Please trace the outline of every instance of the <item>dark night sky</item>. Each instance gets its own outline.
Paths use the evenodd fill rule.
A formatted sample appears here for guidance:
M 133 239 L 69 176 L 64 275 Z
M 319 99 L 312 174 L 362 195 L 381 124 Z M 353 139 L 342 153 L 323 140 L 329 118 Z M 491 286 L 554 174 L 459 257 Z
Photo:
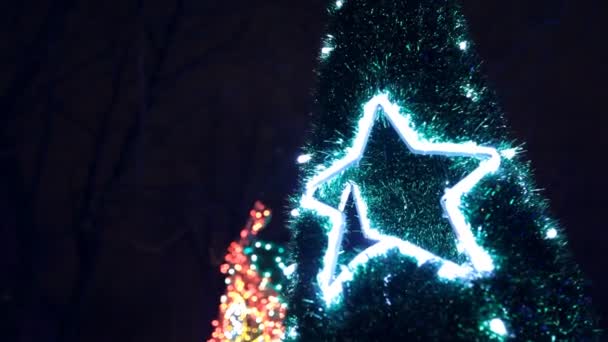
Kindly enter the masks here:
M 263 238 L 285 241 L 289 236 L 284 226 L 286 198 L 294 189 L 297 177 L 294 161 L 311 120 L 314 73 L 324 18 L 324 1 L 138 1 L 94 2 L 63 0 L 39 0 L 0 5 L 0 38 L 4 43 L 0 75 L 2 193 L 0 203 L 4 220 L 0 227 L 0 318 L 0 333 L 15 337 L 15 323 L 21 328 L 23 341 L 55 341 L 58 334 L 84 341 L 199 341 L 208 335 L 223 286 L 217 265 L 229 241 L 235 238 L 254 199 L 264 200 L 276 213 Z M 608 184 L 604 164 L 608 120 L 603 107 L 607 89 L 606 6 L 603 1 L 583 0 L 492 1 L 464 0 L 465 10 L 486 71 L 501 100 L 515 137 L 522 141 L 554 213 L 567 230 L 574 255 L 592 281 L 594 300 L 602 312 L 607 313 L 608 259 L 603 254 L 608 237 L 603 220 Z

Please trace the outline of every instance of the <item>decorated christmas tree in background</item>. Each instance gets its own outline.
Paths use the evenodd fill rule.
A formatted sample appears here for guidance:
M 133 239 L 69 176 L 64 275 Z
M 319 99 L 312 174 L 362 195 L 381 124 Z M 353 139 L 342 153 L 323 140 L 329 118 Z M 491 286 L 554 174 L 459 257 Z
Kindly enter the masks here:
M 303 174 L 300 194 L 295 195 L 292 213 L 293 256 L 298 265 L 291 286 L 286 338 L 300 341 L 495 340 L 547 341 L 592 340 L 597 336 L 596 323 L 585 288 L 586 282 L 568 252 L 564 231 L 549 214 L 548 205 L 532 181 L 529 164 L 511 137 L 495 95 L 483 75 L 458 0 L 347 0 L 330 2 L 327 33 L 321 50 L 314 127 L 303 154 L 298 158 Z
M 289 270 L 283 259 L 286 253 L 283 247 L 257 239 L 257 233 L 269 223 L 272 212 L 257 200 L 249 214 L 249 219 L 240 234 L 240 241 L 230 243 L 225 259 L 225 263 L 221 265 L 221 272 L 226 275 L 225 281 L 227 288 L 226 293 L 220 298 L 219 318 L 211 322 L 215 329 L 209 342 L 230 341 L 280 341 L 285 331 L 283 323 L 286 313 L 286 305 L 281 294 L 285 285 L 285 270 Z

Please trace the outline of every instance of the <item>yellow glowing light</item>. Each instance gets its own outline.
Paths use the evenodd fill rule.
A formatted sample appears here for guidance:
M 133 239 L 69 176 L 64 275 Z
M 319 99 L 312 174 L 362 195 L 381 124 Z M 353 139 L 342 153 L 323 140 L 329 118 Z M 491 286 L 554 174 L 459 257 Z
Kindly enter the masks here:
M 258 202 L 256 202 L 254 209 L 250 211 L 250 219 L 244 229 L 240 233 L 241 240 L 230 244 L 224 262 L 219 269 L 226 275 L 225 282 L 227 291 L 220 299 L 219 318 L 211 322 L 214 329 L 208 342 L 240 341 L 272 342 L 282 340 L 285 334 L 285 328 L 282 322 L 286 315 L 286 305 L 279 302 L 275 286 L 269 286 L 271 279 L 257 274 L 255 265 L 250 264 L 249 256 L 244 254 L 244 247 L 250 246 L 249 239 L 267 224 L 271 211 Z

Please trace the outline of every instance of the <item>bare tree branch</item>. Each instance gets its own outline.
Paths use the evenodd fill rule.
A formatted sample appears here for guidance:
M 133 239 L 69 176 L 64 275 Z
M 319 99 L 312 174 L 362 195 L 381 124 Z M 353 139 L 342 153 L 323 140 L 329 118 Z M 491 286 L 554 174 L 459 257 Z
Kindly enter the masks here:
M 15 317 L 19 325 L 15 331 L 15 337 L 28 333 L 27 316 L 33 312 L 38 298 L 36 291 L 37 253 L 39 241 L 39 234 L 35 216 L 36 202 L 39 195 L 41 179 L 44 173 L 51 136 L 54 111 L 52 91 L 49 86 L 47 96 L 47 105 L 42 136 L 35 161 L 35 172 L 31 182 L 26 181 L 17 153 L 16 142 L 12 132 L 14 120 L 25 112 L 19 105 L 21 98 L 30 88 L 39 75 L 43 65 L 48 62 L 49 53 L 64 31 L 67 13 L 74 1 L 53 1 L 34 38 L 19 55 L 20 56 L 13 79 L 0 97 L 0 107 L 2 111 L 0 138 L 0 145 L 3 152 L 1 163 L 7 167 L 3 168 L 2 179 L 7 183 L 2 187 L 5 194 L 10 197 L 16 217 L 16 234 L 18 266 L 16 278 L 15 299 L 17 310 Z
M 161 77 L 161 82 L 163 82 L 164 86 L 171 87 L 187 74 L 204 66 L 208 66 L 213 58 L 219 56 L 233 48 L 236 43 L 243 38 L 250 28 L 253 19 L 249 16 L 245 16 L 244 20 L 241 20 L 238 26 L 230 36 L 230 38 L 219 42 L 214 46 L 208 49 L 202 54 L 185 63 L 175 70 Z
M 143 127 L 144 114 L 151 108 L 157 95 L 156 92 L 160 73 L 167 57 L 169 49 L 173 41 L 177 25 L 178 19 L 181 15 L 183 10 L 183 0 L 178 0 L 173 16 L 167 27 L 167 32 L 154 69 L 148 81 L 142 83 L 146 86 L 139 91 L 144 94 L 143 103 L 136 113 L 134 122 L 131 124 L 123 141 L 118 160 L 115 164 L 110 178 L 106 181 L 102 191 L 103 195 L 109 193 L 111 189 L 119 180 L 126 171 L 129 161 L 133 155 L 133 151 L 137 145 L 138 139 L 141 135 L 141 131 Z M 143 70 L 140 69 L 140 77 L 142 77 Z M 101 203 L 105 202 L 102 199 Z
M 92 67 L 97 66 L 101 62 L 108 60 L 109 61 L 114 53 L 115 49 L 113 45 L 109 45 L 96 52 L 85 58 L 71 67 L 67 70 L 58 75 L 54 75 L 50 77 L 47 83 L 58 85 L 62 84 L 82 75 L 85 71 Z M 47 86 L 44 83 L 43 86 Z
M 21 309 L 17 316 L 21 319 L 35 308 L 39 296 L 34 279 L 36 274 L 38 258 L 34 251 L 39 249 L 40 240 L 36 218 L 37 203 L 40 193 L 40 187 L 46 168 L 53 130 L 53 125 L 56 108 L 54 104 L 54 96 L 52 87 L 48 87 L 47 102 L 43 116 L 43 127 L 34 164 L 34 173 L 31 183 L 30 188 L 26 191 L 26 182 L 17 170 L 17 176 L 22 180 L 15 182 L 19 192 L 16 198 L 18 218 L 17 239 L 19 244 L 20 264 L 19 268 L 18 285 L 16 297 Z M 28 327 L 20 326 L 18 334 L 22 335 Z M 10 163 L 19 170 L 19 162 L 15 160 Z
M 38 200 L 40 193 L 40 185 L 47 165 L 48 157 L 53 131 L 54 118 L 56 113 L 55 99 L 54 94 L 53 87 L 49 86 L 48 88 L 47 103 L 46 107 L 47 109 L 43 119 L 43 129 L 36 158 L 34 169 L 35 172 L 33 178 L 30 190 L 29 191 L 31 201 L 34 211 Z M 31 214 L 35 216 L 35 212 Z
M 186 235 L 194 230 L 193 228 L 185 228 L 177 231 L 168 238 L 155 245 L 139 242 L 135 240 L 129 240 L 129 243 L 134 246 L 136 250 L 148 253 L 160 254 L 164 252 L 176 243 L 185 237 Z
M 101 241 L 101 228 L 99 227 L 98 214 L 104 212 L 108 197 L 114 187 L 120 183 L 131 162 L 135 161 L 137 166 L 137 148 L 141 140 L 145 115 L 151 106 L 158 77 L 167 56 L 184 3 L 180 0 L 176 4 L 175 12 L 168 26 L 163 47 L 160 51 L 155 68 L 149 79 L 145 78 L 144 53 L 145 46 L 142 40 L 145 30 L 143 17 L 144 13 L 143 1 L 139 1 L 137 7 L 137 17 L 141 25 L 138 38 L 139 48 L 138 72 L 140 84 L 141 105 L 135 113 L 135 117 L 123 140 L 118 159 L 112 169 L 110 176 L 103 184 L 98 195 L 95 194 L 95 186 L 100 162 L 107 143 L 109 131 L 109 118 L 117 103 L 121 91 L 122 77 L 129 53 L 125 52 L 118 64 L 112 84 L 112 93 L 108 107 L 102 116 L 101 126 L 97 136 L 93 158 L 90 164 L 84 194 L 83 203 L 74 220 L 73 230 L 77 237 L 78 253 L 80 261 L 77 274 L 77 278 L 67 311 L 67 317 L 62 323 L 59 336 L 61 340 L 74 341 L 78 339 L 77 324 L 92 276 L 96 269 L 97 257 Z
M 92 158 L 89 164 L 80 207 L 74 213 L 72 224 L 72 231 L 76 238 L 79 263 L 77 268 L 74 287 L 67 305 L 65 317 L 61 320 L 58 334 L 61 341 L 77 340 L 77 321 L 79 317 L 81 304 L 93 270 L 91 266 L 97 255 L 98 232 L 84 229 L 91 214 L 96 191 L 97 173 L 109 138 L 110 124 L 110 118 L 118 103 L 122 89 L 121 85 L 129 54 L 129 45 L 128 43 L 114 68 L 114 75 L 111 86 L 112 90 L 107 108 L 102 111 L 99 129 L 96 135 Z
M 57 0 L 52 2 L 51 6 L 43 23 L 40 27 L 31 43 L 19 55 L 23 57 L 18 67 L 12 82 L 0 98 L 0 107 L 3 111 L 3 115 L 4 119 L 9 121 L 14 119 L 16 115 L 16 106 L 26 89 L 28 89 L 39 74 L 41 70 L 43 62 L 47 60 L 51 41 L 63 32 L 65 24 L 65 18 L 69 9 L 73 6 L 74 1 L 68 0 Z
M 60 111 L 56 113 L 57 117 L 62 119 L 74 126 L 90 135 L 91 137 L 95 137 L 95 130 L 72 116 L 64 111 Z

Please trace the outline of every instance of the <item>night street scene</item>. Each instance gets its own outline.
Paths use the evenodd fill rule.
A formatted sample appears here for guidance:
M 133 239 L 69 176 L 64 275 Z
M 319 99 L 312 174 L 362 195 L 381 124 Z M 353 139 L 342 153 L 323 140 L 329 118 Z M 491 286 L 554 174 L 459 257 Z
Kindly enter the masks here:
M 608 118 L 605 108 L 608 75 L 607 2 L 596 0 L 481 1 L 477 0 L 131 1 L 26 0 L 0 3 L 3 48 L 0 75 L 0 129 L 0 341 L 34 342 L 406 341 L 608 341 L 608 271 L 606 213 L 608 206 Z

